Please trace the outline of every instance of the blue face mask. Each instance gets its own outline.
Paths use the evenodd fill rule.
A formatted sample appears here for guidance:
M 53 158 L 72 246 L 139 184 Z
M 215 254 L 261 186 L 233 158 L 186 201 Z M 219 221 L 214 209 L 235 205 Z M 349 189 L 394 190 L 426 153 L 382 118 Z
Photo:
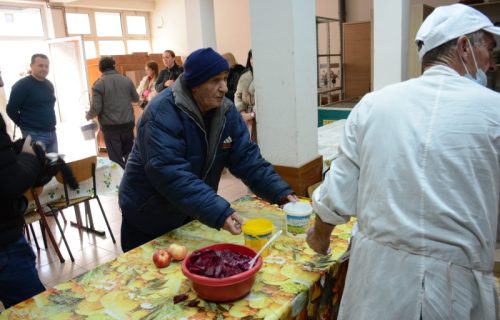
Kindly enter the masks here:
M 474 77 L 470 74 L 463 60 L 461 58 L 461 61 L 467 73 L 463 76 L 483 86 L 487 86 L 487 77 L 484 71 L 478 67 L 475 57 L 474 51 L 470 42 L 469 39 L 467 39 L 469 46 L 471 50 L 473 59 L 476 69 L 476 76 Z

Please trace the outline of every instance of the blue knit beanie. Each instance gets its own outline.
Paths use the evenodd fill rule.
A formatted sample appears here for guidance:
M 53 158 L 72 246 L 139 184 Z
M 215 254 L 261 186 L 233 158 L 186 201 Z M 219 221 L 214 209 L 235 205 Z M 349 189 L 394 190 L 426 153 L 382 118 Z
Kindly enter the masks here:
M 183 79 L 187 87 L 191 89 L 203 83 L 222 72 L 229 71 L 229 64 L 223 57 L 211 48 L 201 48 L 191 53 L 187 58 L 183 66 L 184 70 Z

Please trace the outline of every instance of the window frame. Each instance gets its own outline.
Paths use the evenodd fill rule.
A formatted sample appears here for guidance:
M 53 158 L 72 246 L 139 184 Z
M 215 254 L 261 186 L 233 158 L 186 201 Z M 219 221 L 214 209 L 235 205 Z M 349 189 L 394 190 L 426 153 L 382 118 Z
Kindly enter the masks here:
M 113 10 L 101 9 L 95 9 L 72 7 L 65 7 L 64 21 L 65 29 L 67 36 L 82 36 L 84 41 L 93 41 L 95 48 L 96 56 L 99 57 L 100 55 L 99 41 L 120 41 L 124 44 L 125 54 L 130 54 L 128 47 L 128 40 L 146 40 L 149 44 L 149 51 L 152 49 L 150 19 L 150 14 L 146 11 Z M 118 13 L 120 16 L 122 36 L 98 36 L 97 32 L 95 16 L 95 12 L 103 12 Z M 66 17 L 66 13 L 73 13 L 88 14 L 90 26 L 90 34 L 79 34 L 69 33 L 68 30 Z M 127 16 L 141 16 L 145 18 L 146 28 L 146 35 L 128 34 Z
M 32 4 L 26 3 L 21 3 L 9 4 L 0 2 L 0 8 L 3 9 L 17 10 L 22 9 L 37 9 L 40 11 L 40 15 L 43 31 L 43 36 L 20 36 L 18 35 L 14 36 L 10 36 L 0 35 L 0 40 L 5 40 L 9 41 L 16 40 L 39 40 L 44 41 L 48 39 L 48 35 L 46 17 L 46 13 L 45 8 L 41 5 Z

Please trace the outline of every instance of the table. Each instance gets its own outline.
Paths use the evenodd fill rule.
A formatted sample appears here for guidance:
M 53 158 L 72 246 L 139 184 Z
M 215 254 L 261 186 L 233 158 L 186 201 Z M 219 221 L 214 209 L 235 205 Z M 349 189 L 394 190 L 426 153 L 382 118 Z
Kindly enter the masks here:
M 73 279 L 58 285 L 5 311 L 0 315 L 0 319 L 38 319 L 80 319 L 88 317 L 96 319 L 279 319 L 317 319 L 328 318 L 337 311 L 342 284 L 336 280 L 340 273 L 337 261 L 347 249 L 352 223 L 337 226 L 334 232 L 330 256 L 319 256 L 307 247 L 304 240 L 281 236 L 273 243 L 250 294 L 240 300 L 230 303 L 213 303 L 198 299 L 195 292 L 191 289 L 189 280 L 182 274 L 180 262 L 174 262 L 167 268 L 157 269 L 150 258 L 157 247 L 167 247 L 171 243 L 184 244 L 191 251 L 213 243 L 229 242 L 243 244 L 243 235 L 234 236 L 225 231 L 217 231 L 194 221 L 185 225 L 141 246 L 119 256 L 115 259 Z M 275 230 L 284 228 L 285 220 L 282 210 L 252 196 L 247 196 L 233 202 L 232 206 L 246 218 L 257 217 L 269 218 L 274 221 Z M 173 297 L 180 294 L 188 294 L 188 300 L 174 305 Z M 190 300 L 200 300 L 196 307 L 187 306 Z
M 332 160 L 338 155 L 338 151 L 339 145 L 343 136 L 346 119 L 341 119 L 322 126 L 318 128 L 318 153 L 323 156 L 323 172 L 328 169 Z
M 97 157 L 96 170 L 96 190 L 99 196 L 106 195 L 117 195 L 123 174 L 123 169 L 117 164 L 107 158 Z M 74 206 L 76 222 L 71 222 L 71 225 L 83 231 L 89 232 L 101 236 L 106 236 L 104 231 L 95 229 L 89 201 L 84 201 L 84 208 L 86 225 L 83 221 L 79 205 Z M 40 202 L 43 206 L 56 201 L 65 200 L 64 186 L 54 178 L 45 185 L 43 190 L 39 197 Z M 91 178 L 79 183 L 79 187 L 75 190 L 68 189 L 68 195 L 70 199 L 75 199 L 80 197 L 93 195 L 93 182 Z M 35 205 L 34 201 L 29 204 L 29 208 L 33 209 Z
M 119 187 L 124 171 L 119 165 L 105 157 L 97 157 L 96 172 L 96 190 L 100 196 L 103 195 L 117 195 Z M 58 182 L 54 177 L 50 182 L 45 185 L 43 191 L 39 197 L 41 204 L 45 204 L 53 201 L 60 200 L 65 198 L 63 185 Z M 92 195 L 93 192 L 92 187 L 92 178 L 80 183 L 78 188 L 75 190 L 68 189 L 68 194 L 71 199 L 77 198 L 88 195 Z

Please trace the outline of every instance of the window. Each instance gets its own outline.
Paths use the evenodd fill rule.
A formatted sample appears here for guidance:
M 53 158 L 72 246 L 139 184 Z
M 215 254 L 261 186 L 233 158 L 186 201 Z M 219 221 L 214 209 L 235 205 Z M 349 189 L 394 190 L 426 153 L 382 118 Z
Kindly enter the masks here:
M 41 5 L 35 5 L 31 3 L 24 4 L 18 1 L 16 3 L 0 4 L 0 69 L 5 84 L 4 88 L 6 96 L 9 96 L 12 85 L 19 79 L 28 73 L 31 56 L 35 53 L 43 53 L 48 54 L 49 50 L 45 40 L 47 36 L 46 32 L 44 11 Z M 53 76 L 49 71 L 49 79 Z
M 115 11 L 94 10 L 79 8 L 66 8 L 66 26 L 68 35 L 82 35 L 84 39 L 86 59 L 95 58 L 102 55 L 109 55 L 124 54 L 136 52 L 151 52 L 151 40 L 149 24 L 149 16 L 147 12 Z
M 128 32 L 129 34 L 140 35 L 145 35 L 147 34 L 146 25 L 146 20 L 144 16 L 127 16 L 127 24 Z
M 118 41 L 114 40 L 116 41 L 99 41 L 98 43 L 99 47 L 100 55 L 116 55 L 125 54 L 125 47 L 123 41 Z
M 138 52 L 150 52 L 151 50 L 149 41 L 143 40 L 130 40 L 128 41 L 127 42 L 128 51 L 129 53 Z
M 96 48 L 94 41 L 84 41 L 84 47 L 86 58 L 89 59 L 95 58 L 97 57 Z
M 326 18 L 322 17 L 316 17 L 317 53 L 317 80 L 318 106 L 329 105 L 336 101 L 340 101 L 343 93 L 342 55 L 341 30 L 341 24 L 339 19 Z
M 96 28 L 97 32 L 97 36 L 103 37 L 106 36 L 122 36 L 121 18 L 119 13 L 109 12 L 96 12 L 95 15 Z
M 44 37 L 44 29 L 40 9 L 36 8 L 24 8 L 20 7 L 18 8 L 0 8 L 0 36 L 19 37 Z
M 91 34 L 89 15 L 88 14 L 80 13 L 67 13 L 66 16 L 66 21 L 68 32 L 68 34 L 80 34 L 84 35 Z

